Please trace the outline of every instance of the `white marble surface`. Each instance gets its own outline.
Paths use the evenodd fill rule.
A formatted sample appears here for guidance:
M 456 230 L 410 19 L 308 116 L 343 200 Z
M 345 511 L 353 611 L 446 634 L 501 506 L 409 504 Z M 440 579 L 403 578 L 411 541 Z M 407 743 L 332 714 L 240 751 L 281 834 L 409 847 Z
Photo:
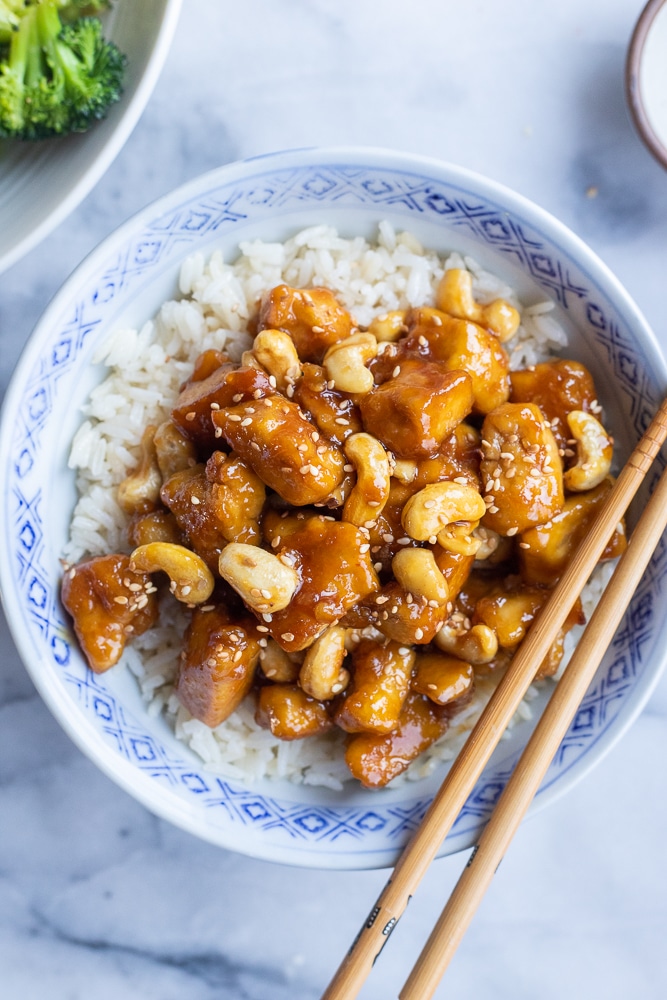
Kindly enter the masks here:
M 654 163 L 631 130 L 623 97 L 623 56 L 642 0 L 563 0 L 558 4 L 510 0 L 375 2 L 368 0 L 247 0 L 242 4 L 187 0 L 177 39 L 147 110 L 123 152 L 91 195 L 42 245 L 0 278 L 0 370 L 4 389 L 23 343 L 45 305 L 80 259 L 116 225 L 150 200 L 202 171 L 239 157 L 287 147 L 329 143 L 382 145 L 450 159 L 500 180 L 553 211 L 592 245 L 621 278 L 667 345 L 664 314 L 667 237 L 667 174 Z M 60 730 L 32 688 L 3 622 L 0 647 L 0 996 L 12 1000 L 289 1000 L 316 1000 L 385 881 L 386 872 L 335 873 L 295 870 L 227 854 L 155 819 L 94 768 Z M 522 827 L 437 995 L 520 1000 L 659 1000 L 667 995 L 667 869 L 663 839 L 667 824 L 667 677 L 632 730 L 584 782 Z M 395 997 L 465 859 L 460 856 L 435 863 L 361 993 L 368 1000 Z

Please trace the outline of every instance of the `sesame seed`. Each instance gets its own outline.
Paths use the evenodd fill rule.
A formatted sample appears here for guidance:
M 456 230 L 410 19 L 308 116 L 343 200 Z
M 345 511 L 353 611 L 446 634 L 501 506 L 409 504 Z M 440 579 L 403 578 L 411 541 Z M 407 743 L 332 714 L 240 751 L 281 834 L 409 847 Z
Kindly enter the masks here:
M 233 422 L 241 422 L 242 419 L 240 415 L 234 414 L 230 414 L 228 419 Z
M 185 418 L 186 420 L 191 422 L 192 421 L 196 418 L 196 413 L 195 411 L 191 411 L 187 413 L 186 412 Z
M 197 496 L 191 495 L 190 499 L 192 504 L 196 506 L 200 505 L 201 501 Z
M 304 475 L 308 473 L 310 469 L 310 466 L 311 465 L 307 464 L 299 468 L 299 470 L 300 474 Z
M 220 409 L 220 404 L 216 402 L 211 402 L 210 405 L 210 409 L 216 411 Z
M 252 419 L 251 417 L 247 417 L 241 421 L 241 427 L 246 427 L 252 424 Z
M 522 541 L 518 543 L 520 548 L 524 549 L 528 549 L 530 548 L 530 544 L 526 542 Z
M 394 378 L 398 377 L 399 374 L 400 376 L 401 369 L 399 365 L 398 365 L 393 369 L 392 373 L 392 377 Z
M 411 543 L 411 539 L 408 537 L 404 537 L 397 540 L 399 545 L 407 545 Z
M 423 638 L 424 634 L 423 630 L 421 628 L 417 628 L 415 631 L 415 639 L 420 640 Z
M 262 616 L 265 622 L 271 622 L 273 617 L 272 614 L 268 613 L 263 613 Z
M 382 562 L 377 562 L 373 564 L 373 567 L 376 572 L 380 572 L 381 571 L 383 566 Z
M 257 631 L 263 633 L 267 633 L 269 630 L 266 626 L 262 625 L 257 625 L 256 627 Z
M 394 541 L 394 535 L 389 533 L 386 533 L 382 535 L 383 540 L 388 544 L 392 544 Z
M 426 337 L 422 335 L 420 335 L 418 339 L 418 342 L 420 346 L 427 346 L 428 342 Z
M 349 420 L 345 418 L 341 417 L 337 417 L 339 418 L 335 418 L 335 423 L 342 426 L 348 426 L 349 424 Z
M 423 505 L 425 509 L 431 509 L 436 506 L 436 502 L 433 500 L 426 500 Z
M 223 431 L 221 427 L 216 427 L 214 433 L 214 437 L 218 438 L 222 437 Z
M 208 666 L 212 667 L 216 666 L 217 662 L 216 658 L 211 657 L 206 660 Z
M 460 477 L 455 477 L 453 481 L 461 485 L 468 485 L 468 479 L 464 476 L 458 476 Z
M 437 690 L 437 685 L 433 683 L 429 683 L 427 686 L 429 690 Z
M 333 379 L 326 382 L 326 388 L 332 391 L 335 387 L 335 379 L 334 381 Z
M 494 505 L 488 508 L 488 512 L 494 514 L 499 512 L 499 508 Z
M 282 634 L 281 633 L 281 638 L 286 642 L 290 642 L 294 641 L 294 634 L 290 632 L 286 632 Z
M 320 326 L 312 326 L 311 329 L 313 333 L 319 334 L 324 332 L 324 328 Z
M 271 591 L 267 589 L 263 588 L 262 587 L 261 594 L 265 599 L 270 599 L 272 595 Z
M 242 657 L 243 653 L 242 650 L 239 650 L 234 653 L 233 660 L 234 663 L 239 662 Z
M 260 588 L 256 587 L 252 587 L 254 588 L 251 588 L 250 593 L 252 596 L 257 597 L 262 596 L 262 592 Z
M 359 553 L 364 554 L 369 551 L 370 547 L 370 546 L 367 542 L 359 547 Z
M 252 395 L 253 399 L 258 400 L 262 399 L 263 392 L 261 389 L 257 389 L 253 391 Z M 270 401 L 269 404 L 270 406 Z
M 200 607 L 200 611 L 205 612 L 209 612 L 213 610 L 214 610 L 215 605 L 211 604 L 207 604 Z
M 128 598 L 125 596 L 118 596 L 114 598 L 114 602 L 120 605 L 127 605 L 128 603 Z
M 508 537 L 512 537 L 518 533 L 518 527 L 513 527 L 508 529 L 506 533 Z
M 343 684 L 339 683 L 337 683 L 332 686 L 331 691 L 332 689 L 332 693 L 336 694 L 343 690 Z
M 433 324 L 437 326 L 442 326 L 442 321 L 439 316 L 436 315 L 432 315 L 431 319 L 432 319 Z
M 379 605 L 386 603 L 389 599 L 386 595 L 380 595 L 375 599 L 375 603 Z
M 186 585 L 181 588 L 181 592 L 182 596 L 186 596 L 190 593 L 192 589 L 190 585 Z
M 300 452 L 305 452 L 308 450 L 308 446 L 306 443 L 302 443 L 297 446 L 297 450 Z

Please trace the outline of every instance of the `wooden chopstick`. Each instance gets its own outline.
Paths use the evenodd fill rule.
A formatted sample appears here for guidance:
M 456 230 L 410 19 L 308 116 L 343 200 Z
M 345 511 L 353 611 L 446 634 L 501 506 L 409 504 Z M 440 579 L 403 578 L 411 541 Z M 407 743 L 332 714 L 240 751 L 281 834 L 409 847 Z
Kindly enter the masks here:
M 356 997 L 371 968 L 450 829 L 523 698 L 538 667 L 554 642 L 561 625 L 579 594 L 667 436 L 667 398 L 620 473 L 602 510 L 534 623 L 445 778 L 419 827 L 406 847 L 370 914 L 323 995 L 321 1000 L 351 1000 Z
M 399 996 L 401 1000 L 429 1000 L 437 987 L 534 796 L 588 688 L 667 525 L 667 469 L 662 475 L 632 535 L 629 543 L 535 729 L 440 917 Z

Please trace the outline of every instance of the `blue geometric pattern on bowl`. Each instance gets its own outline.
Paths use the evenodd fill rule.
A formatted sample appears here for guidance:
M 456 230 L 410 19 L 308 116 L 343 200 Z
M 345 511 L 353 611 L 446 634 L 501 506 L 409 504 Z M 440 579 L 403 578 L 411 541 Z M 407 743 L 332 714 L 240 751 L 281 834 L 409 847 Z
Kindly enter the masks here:
M 522 216 L 457 184 L 406 170 L 332 162 L 281 168 L 260 159 L 246 165 L 247 178 L 228 180 L 223 171 L 211 176 L 210 186 L 192 196 L 178 191 L 108 256 L 98 256 L 77 297 L 52 329 L 22 390 L 4 488 L 9 515 L 6 540 L 11 586 L 18 596 L 22 626 L 30 632 L 34 647 L 67 687 L 80 712 L 116 753 L 151 779 L 208 811 L 217 826 L 238 825 L 257 831 L 274 844 L 298 844 L 301 850 L 317 851 L 317 844 L 340 845 L 351 855 L 369 852 L 387 860 L 418 825 L 430 799 L 419 784 L 403 786 L 400 799 L 379 793 L 353 805 L 292 801 L 283 784 L 274 795 L 213 775 L 150 731 L 146 718 L 128 713 L 103 676 L 95 676 L 84 667 L 58 601 L 57 550 L 45 533 L 44 510 L 52 503 L 49 455 L 43 436 L 50 421 L 58 421 L 68 398 L 75 395 L 80 357 L 100 333 L 108 330 L 115 303 L 129 301 L 151 274 L 175 271 L 177 262 L 194 250 L 210 251 L 219 237 L 244 239 L 244 227 L 266 218 L 281 219 L 302 212 L 336 225 L 336 212 L 344 206 L 345 218 L 389 217 L 411 229 L 422 219 L 446 228 L 453 248 L 459 233 L 511 262 L 568 311 L 608 360 L 632 435 L 638 438 L 654 413 L 661 391 L 650 362 L 626 332 L 625 321 L 591 277 L 581 271 L 561 249 Z M 622 715 L 649 660 L 664 615 L 665 543 L 658 549 L 600 672 L 583 702 L 540 791 L 556 785 L 569 770 L 585 765 L 585 758 Z M 470 844 L 498 798 L 518 753 L 489 765 L 462 812 L 448 841 L 453 849 Z

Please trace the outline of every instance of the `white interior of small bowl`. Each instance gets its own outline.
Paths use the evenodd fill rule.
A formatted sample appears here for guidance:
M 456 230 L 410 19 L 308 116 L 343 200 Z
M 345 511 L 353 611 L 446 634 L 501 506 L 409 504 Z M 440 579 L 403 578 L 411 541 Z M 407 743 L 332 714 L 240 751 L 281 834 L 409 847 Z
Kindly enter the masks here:
M 104 371 L 89 364 L 98 344 L 118 326 L 141 326 L 176 289 L 179 264 L 189 252 L 219 249 L 231 260 L 241 239 L 283 240 L 305 226 L 326 221 L 343 235 L 373 237 L 382 218 L 411 231 L 430 249 L 465 251 L 515 287 L 527 305 L 544 299 L 546 293 L 557 301 L 557 317 L 571 336 L 568 353 L 591 367 L 622 459 L 626 457 L 654 410 L 666 382 L 664 361 L 638 313 L 617 284 L 569 233 L 519 199 L 453 168 L 387 154 L 343 150 L 285 154 L 222 169 L 176 192 L 126 225 L 86 261 L 53 303 L 31 341 L 8 394 L 3 421 L 1 468 L 7 471 L 2 501 L 6 544 L 11 556 L 3 576 L 4 600 L 19 648 L 40 692 L 71 736 L 108 774 L 157 813 L 214 842 L 253 855 L 303 865 L 330 867 L 380 867 L 391 863 L 423 813 L 445 770 L 440 769 L 428 779 L 376 793 L 348 784 L 343 792 L 265 780 L 247 788 L 207 772 L 193 753 L 176 740 L 163 718 L 148 718 L 134 678 L 122 667 L 96 678 L 85 667 L 70 634 L 58 598 L 61 553 L 75 499 L 74 476 L 67 466 L 69 443 L 81 419 L 79 408 Z M 662 571 L 658 560 L 638 594 L 626 626 L 602 667 L 537 799 L 543 803 L 566 789 L 600 757 L 636 714 L 660 672 L 664 601 L 655 583 Z M 472 844 L 534 723 L 521 722 L 500 745 L 444 847 L 445 854 Z M 534 706 L 536 716 L 550 691 L 547 684 Z
M 113 41 L 128 57 L 123 97 L 110 110 L 107 118 L 97 124 L 87 133 L 33 142 L 0 140 L 0 271 L 6 270 L 38 242 L 71 212 L 92 188 L 118 153 L 134 127 L 157 80 L 169 47 L 180 9 L 181 0 L 144 0 L 139 4 L 130 0 L 117 0 L 112 9 L 103 15 L 106 37 Z

